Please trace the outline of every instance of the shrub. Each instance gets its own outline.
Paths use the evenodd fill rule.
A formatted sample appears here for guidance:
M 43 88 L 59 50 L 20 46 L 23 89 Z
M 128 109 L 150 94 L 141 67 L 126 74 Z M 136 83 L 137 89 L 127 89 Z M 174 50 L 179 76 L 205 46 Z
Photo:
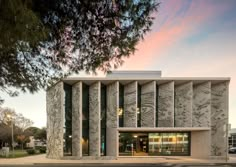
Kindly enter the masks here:
M 46 153 L 46 147 L 40 147 L 39 149 L 40 153 Z
M 28 154 L 35 154 L 36 153 L 35 149 L 30 149 L 26 150 Z

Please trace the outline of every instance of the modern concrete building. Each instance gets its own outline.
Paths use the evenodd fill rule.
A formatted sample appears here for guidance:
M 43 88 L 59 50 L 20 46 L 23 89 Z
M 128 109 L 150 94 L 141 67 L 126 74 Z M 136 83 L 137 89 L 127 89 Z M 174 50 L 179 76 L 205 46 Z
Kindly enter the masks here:
M 218 77 L 209 77 L 205 78 L 201 77 L 161 77 L 161 71 L 125 71 L 121 72 L 114 72 L 104 77 L 65 78 L 47 90 L 47 157 L 58 159 L 115 159 L 121 156 L 190 156 L 194 158 L 209 158 L 213 157 L 222 158 L 227 156 L 227 137 L 226 126 L 228 126 L 228 89 L 230 78 Z

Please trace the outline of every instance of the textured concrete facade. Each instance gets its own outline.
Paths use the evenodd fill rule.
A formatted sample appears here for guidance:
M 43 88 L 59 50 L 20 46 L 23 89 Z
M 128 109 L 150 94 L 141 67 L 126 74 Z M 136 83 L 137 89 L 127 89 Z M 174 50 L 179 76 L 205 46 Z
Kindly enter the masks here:
M 47 91 L 47 157 L 57 159 L 113 159 L 117 158 L 120 154 L 119 150 L 122 145 L 121 133 L 132 133 L 131 138 L 135 134 L 143 133 L 143 140 L 155 142 L 154 138 L 149 140 L 149 133 L 170 133 L 169 136 L 173 133 L 177 133 L 182 132 L 190 135 L 192 139 L 188 140 L 190 147 L 190 156 L 194 158 L 208 158 L 213 156 L 218 158 L 226 156 L 227 151 L 226 144 L 226 126 L 228 123 L 228 90 L 229 78 L 149 78 L 146 75 L 145 79 L 111 78 L 83 78 L 67 79 L 57 83 Z M 141 140 L 136 140 L 137 147 L 135 147 L 137 151 L 142 151 L 140 144 Z M 65 136 L 65 129 L 70 129 L 70 125 L 72 129 L 72 136 L 70 132 Z M 138 110 L 138 106 L 141 114 L 140 121 L 138 118 Z M 124 85 L 124 93 L 122 88 L 118 85 Z M 67 145 L 71 141 L 71 147 Z M 66 124 L 65 120 L 69 120 Z M 141 91 L 139 85 L 141 86 Z
M 118 109 L 118 102 L 119 98 L 118 93 L 119 83 L 117 82 L 115 82 L 107 86 L 107 115 L 106 134 L 106 139 L 107 143 L 106 152 L 108 156 L 117 156 L 117 147 L 113 147 L 117 145 L 117 125 L 118 125 L 117 121 L 118 117 L 117 113 Z
M 89 155 L 92 156 L 100 156 L 100 108 L 101 110 L 100 103 L 100 91 L 101 83 L 99 82 L 97 82 L 90 86 L 89 91 Z
M 206 83 L 199 84 L 193 87 L 193 110 L 192 119 L 193 127 L 210 127 L 211 123 L 211 82 L 204 82 Z
M 81 119 L 82 113 L 82 82 L 78 82 L 72 86 L 72 146 L 73 144 L 72 151 L 72 155 L 74 156 L 81 157 L 82 155 L 82 143 L 77 141 L 80 141 L 82 137 L 82 117 Z
M 225 147 L 226 143 L 228 139 L 226 137 L 226 126 L 228 126 L 228 82 L 225 82 L 221 83 L 212 85 L 211 94 L 211 143 L 211 155 L 214 156 L 225 156 L 227 152 L 227 150 Z
M 127 127 L 137 127 L 137 81 L 135 81 L 133 82 L 128 84 L 124 86 L 124 126 Z
M 189 82 L 184 84 L 176 86 L 175 89 L 175 127 L 192 127 L 192 105 L 193 89 L 192 82 Z
M 171 82 L 160 85 L 159 87 L 158 94 L 159 92 L 158 101 L 158 127 L 174 127 L 174 82 Z
M 58 84 L 48 90 L 47 93 L 46 98 L 47 104 L 47 157 L 50 158 L 55 159 L 59 159 L 63 157 L 63 138 L 64 110 L 64 99 L 63 82 L 59 82 Z
M 144 85 L 142 85 L 141 92 L 141 127 L 155 127 L 155 110 L 156 94 L 155 96 L 156 82 L 154 81 L 151 82 Z

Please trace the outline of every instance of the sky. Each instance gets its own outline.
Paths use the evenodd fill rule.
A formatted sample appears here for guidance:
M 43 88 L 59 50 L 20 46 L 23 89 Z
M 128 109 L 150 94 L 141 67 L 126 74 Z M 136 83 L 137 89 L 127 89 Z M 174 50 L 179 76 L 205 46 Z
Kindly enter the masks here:
M 166 0 L 162 0 L 158 12 L 154 14 L 155 18 L 154 23 L 152 27 L 152 31 L 147 34 L 144 40 L 139 42 L 137 46 L 137 51 L 125 61 L 124 65 L 117 70 L 161 70 L 163 77 L 231 77 L 229 92 L 229 122 L 232 128 L 236 128 L 236 9 L 236 0 Z M 26 117 L 34 121 L 34 126 L 41 127 L 46 127 L 46 94 L 43 90 L 35 94 L 22 93 L 17 97 L 12 98 L 5 94 L 1 95 L 5 100 L 3 107 L 9 107 L 15 109 L 16 113 L 21 113 Z M 82 72 L 80 76 L 85 76 Z

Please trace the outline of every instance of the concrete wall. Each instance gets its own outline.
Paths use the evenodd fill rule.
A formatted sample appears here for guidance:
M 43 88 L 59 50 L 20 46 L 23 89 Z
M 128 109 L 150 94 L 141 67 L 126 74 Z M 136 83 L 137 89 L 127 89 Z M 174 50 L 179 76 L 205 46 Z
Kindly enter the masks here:
M 117 123 L 118 115 L 117 113 L 119 105 L 118 104 L 119 97 L 118 94 L 119 83 L 117 82 L 115 82 L 107 86 L 107 113 L 106 117 L 107 121 L 106 128 L 106 152 L 107 156 L 117 156 L 117 148 L 118 150 L 117 143 Z
M 176 86 L 175 89 L 175 127 L 192 127 L 192 105 L 193 89 L 192 82 L 189 82 L 184 84 Z
M 82 135 L 82 82 L 78 82 L 72 86 L 72 156 L 74 156 L 81 157 L 82 155 L 82 141 L 81 143 Z
M 174 127 L 174 82 L 170 82 L 168 83 L 164 83 L 166 84 L 159 85 L 159 87 L 158 94 L 159 92 L 158 99 L 158 127 Z
M 63 135 L 64 115 L 64 97 L 63 82 L 59 82 L 47 91 L 46 98 L 46 103 L 47 109 L 46 107 L 47 113 L 47 153 L 46 158 L 61 159 L 63 156 Z
M 156 90 L 156 83 L 157 82 L 153 81 L 146 84 L 142 85 L 141 90 L 141 127 L 155 127 L 155 123 L 156 105 L 156 94 L 155 96 Z
M 192 119 L 193 127 L 210 127 L 211 123 L 211 82 L 207 82 L 193 86 L 193 110 Z
M 137 81 L 132 82 L 124 86 L 124 127 L 137 127 Z
M 225 157 L 227 152 L 227 142 L 228 138 L 226 138 L 226 126 L 228 126 L 228 82 L 225 82 L 221 83 L 212 85 L 211 94 L 211 143 L 211 155 L 214 156 L 221 156 Z
M 100 104 L 101 106 L 100 99 L 101 82 L 97 82 L 89 86 L 89 122 L 89 156 L 100 156 L 100 108 L 101 110 Z
M 192 132 L 191 133 L 191 157 L 196 158 L 205 158 L 205 159 L 209 158 L 210 154 L 211 147 L 210 144 L 210 131 L 194 131 Z

